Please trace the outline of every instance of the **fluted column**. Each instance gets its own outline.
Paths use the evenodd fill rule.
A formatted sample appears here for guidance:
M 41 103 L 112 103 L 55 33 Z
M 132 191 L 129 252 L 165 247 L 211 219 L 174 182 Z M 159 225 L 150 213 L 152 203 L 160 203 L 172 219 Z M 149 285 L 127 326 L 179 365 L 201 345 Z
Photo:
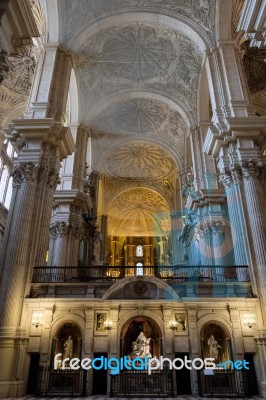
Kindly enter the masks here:
M 14 329 L 20 324 L 20 320 L 22 307 L 21 300 L 24 296 L 25 284 L 25 276 L 27 272 L 27 265 L 28 251 L 27 246 L 30 242 L 31 238 L 31 226 L 39 168 L 38 163 L 20 163 L 15 168 L 12 174 L 14 187 L 10 210 L 7 221 L 7 228 L 5 235 L 2 258 L 1 293 L 1 301 L 0 326 L 6 326 Z
M 9 360 L 6 364 L 1 366 L 0 383 L 0 397 L 16 396 L 22 393 L 24 385 L 23 381 L 17 379 L 14 373 L 19 367 L 18 363 L 23 363 L 20 352 L 16 345 L 17 337 L 23 338 L 25 335 L 21 321 L 23 306 L 23 300 L 27 294 L 30 284 L 33 267 L 38 254 L 37 249 L 44 249 L 44 237 L 50 233 L 48 229 L 45 235 L 45 223 L 51 216 L 53 193 L 58 180 L 60 161 L 74 150 L 74 144 L 69 130 L 51 119 L 42 119 L 38 120 L 14 120 L 14 130 L 7 135 L 19 153 L 18 160 L 12 173 L 14 187 L 6 226 L 1 264 L 0 335 L 0 359 Z
M 239 192 L 240 190 L 238 181 L 237 170 L 234 172 L 233 176 L 229 170 L 220 175 L 220 179 L 222 182 L 226 191 L 227 197 L 228 211 L 230 220 L 232 237 L 233 242 L 235 265 L 248 265 L 248 258 L 247 245 L 246 234 L 244 226 L 244 216 L 241 201 L 239 201 L 240 194 Z
M 265 195 L 259 180 L 260 180 L 261 176 L 265 171 L 266 166 L 259 162 L 250 160 L 246 161 L 242 161 L 241 165 L 246 204 L 250 229 L 249 233 L 252 239 L 250 245 L 253 264 L 256 267 L 255 272 L 257 276 L 258 287 L 262 302 L 262 310 L 264 317 L 264 322 L 266 325 L 266 218 L 265 209 L 266 211 Z
M 266 398 L 266 332 L 265 330 L 263 331 L 258 331 L 258 335 L 255 339 L 257 345 L 258 353 L 258 369 L 257 367 L 258 378 L 260 390 L 260 394 L 261 394 L 263 398 Z

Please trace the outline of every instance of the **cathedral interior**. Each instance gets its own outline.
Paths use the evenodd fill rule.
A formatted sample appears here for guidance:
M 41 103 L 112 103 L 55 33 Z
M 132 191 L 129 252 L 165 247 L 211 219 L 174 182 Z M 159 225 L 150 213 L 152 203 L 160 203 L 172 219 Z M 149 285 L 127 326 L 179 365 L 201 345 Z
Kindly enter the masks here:
M 266 37 L 266 6 L 264 0 L 3 0 L 0 4 L 0 319 L 0 398 L 19 397 L 29 393 L 39 396 L 72 396 L 89 395 L 165 397 L 188 395 L 207 397 L 239 397 L 259 395 L 266 399 Z M 203 369 L 156 370 L 150 375 L 125 370 L 114 376 L 106 369 L 74 370 L 53 365 L 57 353 L 69 358 L 163 357 L 180 360 L 213 357 L 215 365 L 212 376 Z M 228 360 L 249 362 L 249 370 L 235 370 L 231 364 L 222 367 Z

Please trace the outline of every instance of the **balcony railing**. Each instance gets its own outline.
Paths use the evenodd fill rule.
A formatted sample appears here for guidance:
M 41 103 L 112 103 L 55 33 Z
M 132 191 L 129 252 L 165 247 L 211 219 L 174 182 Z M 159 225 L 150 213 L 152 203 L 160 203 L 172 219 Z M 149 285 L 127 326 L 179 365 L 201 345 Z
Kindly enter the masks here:
M 34 267 L 32 281 L 32 283 L 71 283 L 75 282 L 79 283 L 86 282 L 114 282 L 125 277 L 136 276 L 155 276 L 160 279 L 173 282 L 250 282 L 248 266 L 166 266 L 153 266 L 140 268 L 129 266 L 118 267 L 104 266 L 72 267 L 52 266 L 54 267 L 43 266 L 45 267 Z

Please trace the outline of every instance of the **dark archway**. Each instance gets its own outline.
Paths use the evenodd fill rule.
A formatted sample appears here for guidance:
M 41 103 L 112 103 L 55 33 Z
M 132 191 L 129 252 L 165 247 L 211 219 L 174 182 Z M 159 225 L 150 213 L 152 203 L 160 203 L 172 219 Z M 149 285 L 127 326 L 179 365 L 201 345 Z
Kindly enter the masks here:
M 53 359 L 56 354 L 61 353 L 63 358 L 67 357 L 74 358 L 81 358 L 82 346 L 82 339 L 80 330 L 78 326 L 74 323 L 68 322 L 70 323 L 66 323 L 59 328 L 53 340 L 52 344 L 51 361 L 51 365 L 53 365 Z M 70 341 L 70 345 L 66 346 L 68 341 Z M 68 355 L 67 353 L 68 350 Z
M 133 317 L 126 322 L 122 328 L 120 337 L 121 339 L 121 343 L 120 352 L 121 356 L 126 356 L 132 352 L 132 344 L 137 338 L 140 332 L 144 332 L 144 334 L 147 338 L 151 338 L 150 345 L 150 351 L 153 357 L 159 357 L 162 353 L 162 337 L 161 330 L 156 322 L 152 319 L 146 316 L 137 316 Z
M 231 339 L 226 334 L 224 329 L 219 325 L 215 322 L 209 322 L 202 327 L 201 334 L 201 340 L 202 354 L 204 358 L 212 357 L 215 358 L 215 363 L 217 364 L 222 363 L 230 359 L 232 360 L 232 354 Z

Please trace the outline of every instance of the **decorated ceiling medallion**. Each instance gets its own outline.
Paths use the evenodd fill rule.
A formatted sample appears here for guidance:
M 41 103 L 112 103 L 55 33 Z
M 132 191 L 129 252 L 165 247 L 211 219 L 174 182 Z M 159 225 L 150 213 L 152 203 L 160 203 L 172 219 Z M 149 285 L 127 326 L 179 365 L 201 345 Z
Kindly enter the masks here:
M 118 133 L 132 132 L 142 134 L 161 130 L 166 123 L 170 119 L 171 109 L 166 105 L 159 101 L 141 98 L 137 98 L 128 100 L 122 103 L 116 104 L 112 106 L 107 110 L 101 113 L 91 124 L 92 129 L 102 132 L 113 132 Z M 177 113 L 176 113 L 179 117 L 181 116 Z
M 173 172 L 175 167 L 172 159 L 159 147 L 153 144 L 146 143 L 135 141 L 134 143 L 126 144 L 115 149 L 111 152 L 106 161 L 106 168 L 109 174 L 118 178 L 131 179 L 159 179 L 168 176 Z
M 242 60 L 250 92 L 253 93 L 262 90 L 266 88 L 266 61 L 265 63 L 266 55 L 266 49 L 264 48 L 250 47 L 250 41 L 246 41 L 241 47 L 245 52 Z
M 175 52 L 170 37 L 165 31 L 140 24 L 126 27 L 118 29 L 114 29 L 106 41 L 103 50 L 105 60 L 108 64 L 109 69 L 116 75 L 125 79 L 141 81 L 158 77 L 162 77 L 166 74 L 170 67 L 175 60 Z
M 140 280 L 134 285 L 134 290 L 137 295 L 141 297 L 145 295 L 147 292 L 147 287 L 146 283 Z
M 4 85 L 18 94 L 24 95 L 28 95 L 30 91 L 32 81 L 36 65 L 36 60 L 34 54 L 34 46 L 28 46 L 27 50 L 25 53 L 14 56 L 10 56 L 9 59 L 13 65 L 12 72 L 8 76 L 4 83 Z

